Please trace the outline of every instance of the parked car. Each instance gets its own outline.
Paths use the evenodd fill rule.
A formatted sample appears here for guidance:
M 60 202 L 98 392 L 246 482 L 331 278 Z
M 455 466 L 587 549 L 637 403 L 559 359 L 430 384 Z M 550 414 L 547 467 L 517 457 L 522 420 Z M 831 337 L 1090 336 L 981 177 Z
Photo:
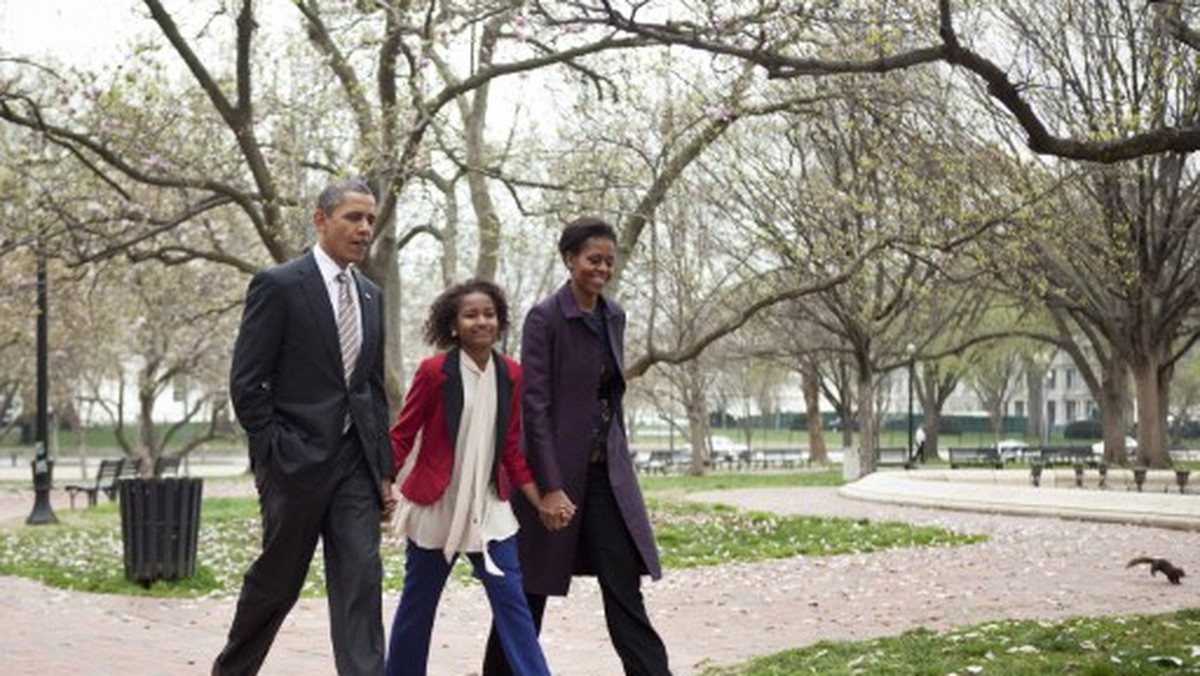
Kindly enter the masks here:
M 1102 440 L 1093 444 L 1091 448 L 1094 456 L 1098 459 L 1102 459 L 1104 454 L 1104 441 Z M 1136 439 L 1127 436 L 1125 439 L 1125 446 L 1127 453 L 1132 453 L 1136 451 L 1138 445 Z
M 844 427 L 844 423 L 840 417 L 834 417 L 825 426 L 826 430 L 833 431 L 841 431 Z M 854 419 L 852 426 L 853 431 L 860 431 L 860 427 L 858 421 Z
M 1002 462 L 1006 463 L 1021 460 L 1026 460 L 1031 458 L 1036 451 L 1033 451 L 1027 443 L 1023 441 L 1015 439 L 1007 439 L 997 442 L 996 448 Z

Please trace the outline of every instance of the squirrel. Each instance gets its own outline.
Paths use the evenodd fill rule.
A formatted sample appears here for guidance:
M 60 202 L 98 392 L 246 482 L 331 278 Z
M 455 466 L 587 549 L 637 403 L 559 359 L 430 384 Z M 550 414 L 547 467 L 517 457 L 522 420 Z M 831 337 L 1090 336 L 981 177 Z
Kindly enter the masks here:
M 1152 576 L 1159 572 L 1163 573 L 1170 583 L 1176 585 L 1180 584 L 1180 579 L 1186 576 L 1184 570 L 1174 565 L 1166 559 L 1160 558 L 1142 557 L 1138 557 L 1129 561 L 1126 567 L 1129 568 L 1141 564 L 1150 564 L 1150 571 Z

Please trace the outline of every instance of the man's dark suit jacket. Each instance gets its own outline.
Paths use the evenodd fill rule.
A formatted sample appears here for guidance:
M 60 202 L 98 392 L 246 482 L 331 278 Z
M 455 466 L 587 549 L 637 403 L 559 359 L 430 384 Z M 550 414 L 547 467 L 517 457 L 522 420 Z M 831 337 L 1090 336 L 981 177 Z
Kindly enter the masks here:
M 274 477 L 292 485 L 321 481 L 329 460 L 339 448 L 347 407 L 376 483 L 394 477 L 384 382 L 383 296 L 376 285 L 355 271 L 362 322 L 362 345 L 350 384 L 346 384 L 332 304 L 312 251 L 296 259 L 256 274 L 248 289 L 242 324 L 234 350 L 231 377 L 231 396 L 237 418 L 248 434 L 251 466 L 258 478 L 267 467 Z

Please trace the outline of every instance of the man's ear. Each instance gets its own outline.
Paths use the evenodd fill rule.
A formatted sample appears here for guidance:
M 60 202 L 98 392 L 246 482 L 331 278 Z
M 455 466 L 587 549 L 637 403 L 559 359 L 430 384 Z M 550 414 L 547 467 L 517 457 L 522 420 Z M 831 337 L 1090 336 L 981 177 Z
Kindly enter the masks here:
M 319 232 L 323 232 L 327 221 L 327 216 L 321 207 L 317 207 L 313 213 L 313 223 Z

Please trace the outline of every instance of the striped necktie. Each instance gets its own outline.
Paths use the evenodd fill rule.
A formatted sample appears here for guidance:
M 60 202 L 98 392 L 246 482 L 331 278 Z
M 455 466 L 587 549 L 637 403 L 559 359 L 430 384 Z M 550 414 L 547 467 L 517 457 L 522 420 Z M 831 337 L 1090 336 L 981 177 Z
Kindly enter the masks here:
M 346 381 L 349 382 L 353 374 L 355 364 L 360 348 L 357 323 L 355 315 L 355 305 L 351 296 L 351 282 L 347 273 L 345 271 L 337 273 L 336 280 L 339 285 L 337 320 L 338 334 Z

